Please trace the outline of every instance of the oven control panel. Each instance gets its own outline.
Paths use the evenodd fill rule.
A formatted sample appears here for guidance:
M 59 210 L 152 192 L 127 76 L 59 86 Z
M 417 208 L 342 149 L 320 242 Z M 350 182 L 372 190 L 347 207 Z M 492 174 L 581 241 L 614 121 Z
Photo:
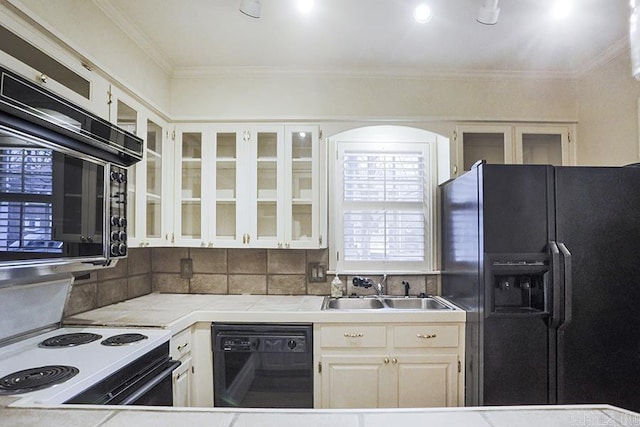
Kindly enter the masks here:
M 127 221 L 126 217 L 127 207 L 127 169 L 113 164 L 110 165 L 109 182 L 109 252 L 111 258 L 125 257 L 127 254 Z
M 225 352 L 256 352 L 279 353 L 302 353 L 307 351 L 306 338 L 303 336 L 234 336 L 230 337 L 220 337 L 220 349 Z

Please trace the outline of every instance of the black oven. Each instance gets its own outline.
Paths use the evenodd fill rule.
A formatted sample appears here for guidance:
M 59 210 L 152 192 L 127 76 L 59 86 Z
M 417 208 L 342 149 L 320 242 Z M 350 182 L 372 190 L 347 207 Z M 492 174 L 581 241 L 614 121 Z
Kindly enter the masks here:
M 38 269 L 53 265 L 59 272 L 61 265 L 80 265 L 79 270 L 85 270 L 92 265 L 99 266 L 108 265 L 110 261 L 127 255 L 127 167 L 142 159 L 142 140 L 10 71 L 0 68 L 0 268 L 2 275 L 15 274 L 16 267 Z
M 169 343 L 166 342 L 74 397 L 63 403 L 70 404 L 123 405 L 169 406 L 173 406 L 172 373 L 182 362 L 172 360 L 169 356 Z
M 313 408 L 313 359 L 312 324 L 212 324 L 212 333 L 214 384 L 214 407 L 265 408 Z

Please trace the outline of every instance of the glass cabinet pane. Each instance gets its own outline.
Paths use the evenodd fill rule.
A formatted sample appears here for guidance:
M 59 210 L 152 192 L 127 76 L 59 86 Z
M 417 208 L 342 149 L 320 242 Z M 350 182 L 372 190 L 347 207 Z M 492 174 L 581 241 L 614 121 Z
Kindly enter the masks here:
M 523 134 L 522 137 L 523 164 L 547 164 L 557 166 L 562 166 L 562 136 L 559 134 L 539 134 Z
M 463 161 L 464 171 L 470 170 L 473 164 L 480 160 L 484 160 L 488 163 L 493 164 L 505 164 L 505 149 L 504 151 L 505 142 L 503 133 L 475 132 L 463 132 Z
M 277 205 L 275 201 L 273 202 L 258 202 L 257 207 L 258 218 L 257 219 L 257 228 L 258 238 L 277 238 Z
M 147 187 L 146 208 L 147 230 L 147 237 L 152 238 L 157 238 L 161 237 L 161 223 L 162 213 L 161 209 L 162 189 L 162 128 L 151 120 L 147 120 L 146 150 L 147 160 Z
M 135 198 L 136 180 L 136 166 L 135 165 L 128 167 L 127 176 L 127 216 L 128 220 L 127 227 L 127 231 L 129 236 L 137 237 L 138 235 L 136 228 L 136 202 Z M 138 116 L 137 111 L 130 107 L 125 103 L 118 99 L 116 106 L 116 125 L 133 134 L 137 134 L 137 120 Z
M 201 238 L 202 234 L 201 229 L 201 211 L 202 153 L 202 133 L 198 132 L 186 132 L 182 134 L 181 181 L 181 236 L 184 238 Z
M 235 240 L 236 236 L 237 182 L 237 134 L 234 132 L 219 132 L 215 134 L 216 142 L 216 186 L 215 190 L 216 210 L 216 238 L 221 239 Z
M 311 159 L 312 155 L 312 150 L 313 138 L 311 132 L 299 131 L 301 132 L 294 132 L 292 135 L 292 157 L 295 159 Z
M 312 237 L 312 204 L 294 204 L 292 207 L 292 240 L 310 240 Z

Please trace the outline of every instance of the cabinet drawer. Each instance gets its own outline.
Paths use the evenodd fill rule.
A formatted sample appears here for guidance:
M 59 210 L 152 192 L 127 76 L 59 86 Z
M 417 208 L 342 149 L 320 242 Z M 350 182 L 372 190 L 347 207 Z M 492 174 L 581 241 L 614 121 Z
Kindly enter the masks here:
M 191 352 L 192 342 L 191 329 L 185 329 L 172 337 L 170 345 L 170 355 L 173 359 L 178 360 L 183 356 Z
M 321 347 L 364 348 L 385 348 L 387 343 L 386 334 L 386 327 L 382 325 L 381 326 L 367 325 L 348 325 L 346 326 L 326 326 L 321 328 L 320 340 Z
M 458 347 L 458 327 L 453 325 L 410 325 L 405 326 L 394 326 L 394 348 L 411 348 L 434 347 Z

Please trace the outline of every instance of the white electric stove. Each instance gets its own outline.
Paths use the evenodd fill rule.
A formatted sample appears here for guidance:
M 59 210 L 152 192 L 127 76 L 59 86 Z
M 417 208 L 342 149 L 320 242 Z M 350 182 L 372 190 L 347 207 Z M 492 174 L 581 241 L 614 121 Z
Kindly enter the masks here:
M 94 328 L 72 328 L 66 327 L 53 330 L 0 348 L 0 395 L 10 395 L 21 398 L 11 406 L 44 406 L 61 404 L 120 370 L 162 344 L 169 343 L 170 331 L 160 329 Z
M 64 308 L 72 287 L 74 277 L 66 273 L 53 277 L 49 276 L 24 279 L 26 283 L 0 282 L 0 396 L 12 396 L 19 398 L 10 406 L 44 406 L 64 404 L 135 405 L 169 406 L 173 404 L 171 375 L 180 362 L 171 360 L 169 352 L 170 331 L 156 328 L 61 327 Z

